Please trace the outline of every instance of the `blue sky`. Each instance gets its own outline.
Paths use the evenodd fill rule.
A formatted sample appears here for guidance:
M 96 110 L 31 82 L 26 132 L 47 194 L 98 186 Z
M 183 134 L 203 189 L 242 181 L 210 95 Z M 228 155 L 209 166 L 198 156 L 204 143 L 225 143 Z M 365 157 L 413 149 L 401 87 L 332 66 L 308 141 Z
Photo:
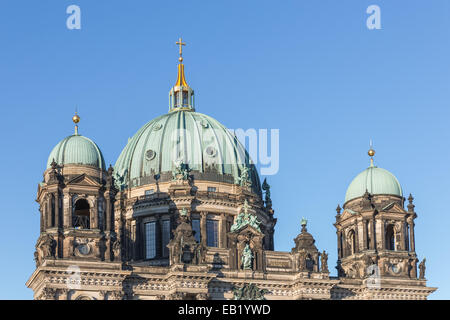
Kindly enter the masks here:
M 308 229 L 315 237 L 317 246 L 330 252 L 329 262 L 333 275 L 337 248 L 335 230 L 333 226 L 336 205 L 343 203 L 346 189 L 353 177 L 369 165 L 367 153 L 369 140 L 373 139 L 376 151 L 375 164 L 394 173 L 402 185 L 405 196 L 413 192 L 418 216 L 416 223 L 416 249 L 420 259 L 426 256 L 428 285 L 440 287 L 430 298 L 450 299 L 448 232 L 450 225 L 449 201 L 450 187 L 449 149 L 450 53 L 449 37 L 450 2 L 446 0 L 420 1 L 343 0 L 337 1 L 174 1 L 169 2 L 60 0 L 36 1 L 10 0 L 0 2 L 0 104 L 2 119 L 0 134 L 2 181 L 0 188 L 2 202 L 0 244 L 3 260 L 0 269 L 0 299 L 31 299 L 33 292 L 24 285 L 34 269 L 33 252 L 39 232 L 38 204 L 34 200 L 49 153 L 57 142 L 73 132 L 71 117 L 76 105 L 81 116 L 80 133 L 93 139 L 101 148 L 108 164 L 114 163 L 128 139 L 145 123 L 167 111 L 168 91 L 175 81 L 177 58 L 176 40 L 181 36 L 187 43 L 183 53 L 188 82 L 196 90 L 196 111 L 208 114 L 231 128 L 255 128 L 280 129 L 280 171 L 269 178 L 275 214 L 278 219 L 275 240 L 276 250 L 290 250 L 299 231 L 301 216 L 309 218 Z M 81 30 L 68 30 L 66 8 L 72 4 L 80 6 L 82 14 Z M 368 30 L 366 8 L 372 4 L 380 5 L 382 30 Z

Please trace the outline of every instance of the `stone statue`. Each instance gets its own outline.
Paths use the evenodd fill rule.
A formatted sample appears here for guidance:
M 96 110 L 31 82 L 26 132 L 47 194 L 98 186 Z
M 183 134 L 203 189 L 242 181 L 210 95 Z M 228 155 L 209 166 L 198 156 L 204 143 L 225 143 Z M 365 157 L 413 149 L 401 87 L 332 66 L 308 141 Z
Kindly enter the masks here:
M 307 253 L 305 251 L 301 251 L 299 255 L 299 270 L 301 271 L 305 271 L 306 269 L 306 263 Z
M 262 188 L 265 192 L 265 203 L 267 208 L 271 208 L 272 206 L 271 195 L 270 190 L 270 186 L 267 182 L 266 178 L 265 177 L 263 184 L 262 183 Z
M 41 263 L 39 255 L 39 252 L 36 250 L 34 253 L 34 259 L 36 266 L 36 268 L 39 267 L 39 266 Z
M 329 272 L 328 267 L 328 262 L 327 264 L 328 259 L 328 255 L 325 250 L 324 250 L 322 254 L 321 255 L 321 271 L 324 272 Z
M 259 289 L 255 284 L 251 283 L 250 284 L 246 284 L 242 287 L 233 288 L 233 300 L 265 300 L 264 294 L 265 295 L 269 291 L 265 289 Z
M 423 262 L 420 262 L 419 267 L 420 272 L 419 279 L 425 279 L 425 272 L 426 268 L 425 263 L 426 263 L 426 259 L 425 258 L 421 261 Z
M 40 265 L 44 259 L 50 257 L 54 257 L 55 255 L 56 242 L 53 237 L 53 236 L 46 234 L 39 239 L 36 248 L 38 253 L 37 258 Z
M 114 178 L 113 173 L 114 175 L 114 170 L 112 166 L 113 165 L 110 165 L 107 172 L 106 183 L 107 188 L 112 188 L 114 185 Z
M 412 259 L 409 264 L 408 270 L 409 270 L 410 277 L 414 279 L 417 278 L 417 269 L 416 265 L 417 259 Z
M 242 262 L 241 266 L 243 270 L 251 270 L 253 266 L 253 259 L 254 257 L 252 252 L 248 243 L 247 243 L 242 253 L 242 257 L 241 258 Z
M 114 260 L 116 260 L 116 261 L 121 259 L 121 244 L 119 239 L 118 239 L 114 242 L 113 246 L 113 250 Z

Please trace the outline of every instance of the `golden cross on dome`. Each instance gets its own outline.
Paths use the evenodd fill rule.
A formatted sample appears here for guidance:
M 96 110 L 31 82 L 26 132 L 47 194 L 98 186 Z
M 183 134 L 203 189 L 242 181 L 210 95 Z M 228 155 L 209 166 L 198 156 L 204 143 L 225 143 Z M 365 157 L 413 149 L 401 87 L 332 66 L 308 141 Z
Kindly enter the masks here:
M 176 44 L 179 45 L 179 54 L 180 56 L 179 61 L 181 62 L 183 60 L 182 55 L 182 46 L 184 46 L 187 44 L 182 42 L 182 38 L 180 37 L 178 41 L 177 40 Z

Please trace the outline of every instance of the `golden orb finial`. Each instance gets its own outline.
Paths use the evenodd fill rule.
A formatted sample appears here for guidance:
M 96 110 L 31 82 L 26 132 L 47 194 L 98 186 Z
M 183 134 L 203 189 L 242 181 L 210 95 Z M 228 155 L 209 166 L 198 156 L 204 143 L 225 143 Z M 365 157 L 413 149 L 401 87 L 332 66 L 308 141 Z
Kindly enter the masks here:
M 78 124 L 80 120 L 79 114 L 78 116 L 77 111 L 75 111 L 75 115 L 72 118 L 72 120 L 75 124 L 75 135 L 78 135 L 78 127 L 77 123 Z
M 80 118 L 77 113 L 76 111 L 75 114 L 72 118 L 72 120 L 75 124 L 79 123 L 80 119 Z
M 375 150 L 373 148 L 372 140 L 370 140 L 370 148 L 368 152 L 368 154 L 371 158 L 370 161 L 370 166 L 372 167 L 374 166 L 373 157 L 375 154 Z

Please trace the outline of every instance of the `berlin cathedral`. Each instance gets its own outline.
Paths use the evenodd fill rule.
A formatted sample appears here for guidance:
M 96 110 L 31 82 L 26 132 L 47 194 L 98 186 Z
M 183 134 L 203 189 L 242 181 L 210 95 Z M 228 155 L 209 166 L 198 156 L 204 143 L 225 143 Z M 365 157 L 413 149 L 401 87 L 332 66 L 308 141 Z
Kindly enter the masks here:
M 40 232 L 34 255 L 36 268 L 26 284 L 34 293 L 34 300 L 254 300 L 348 299 L 424 300 L 437 289 L 426 286 L 425 259 L 420 260 L 415 250 L 414 222 L 416 215 L 412 196 L 404 197 L 400 183 L 392 173 L 373 164 L 374 149 L 369 150 L 370 166 L 355 177 L 347 189 L 342 207 L 337 206 L 334 224 L 336 229 L 338 258 L 336 266 L 329 267 L 327 252 L 316 247 L 314 237 L 307 230 L 307 221 L 303 219 L 291 252 L 274 251 L 274 231 L 277 220 L 270 196 L 270 184 L 260 181 L 256 168 L 242 144 L 224 125 L 209 116 L 195 111 L 194 91 L 188 84 L 185 77 L 181 39 L 176 83 L 169 91 L 169 111 L 145 124 L 128 142 L 113 166 L 106 167 L 102 152 L 95 142 L 78 132 L 79 115 L 74 115 L 75 132 L 58 143 L 51 151 L 37 193 L 40 221 Z M 337 268 L 337 276 L 330 276 L 330 269 Z

